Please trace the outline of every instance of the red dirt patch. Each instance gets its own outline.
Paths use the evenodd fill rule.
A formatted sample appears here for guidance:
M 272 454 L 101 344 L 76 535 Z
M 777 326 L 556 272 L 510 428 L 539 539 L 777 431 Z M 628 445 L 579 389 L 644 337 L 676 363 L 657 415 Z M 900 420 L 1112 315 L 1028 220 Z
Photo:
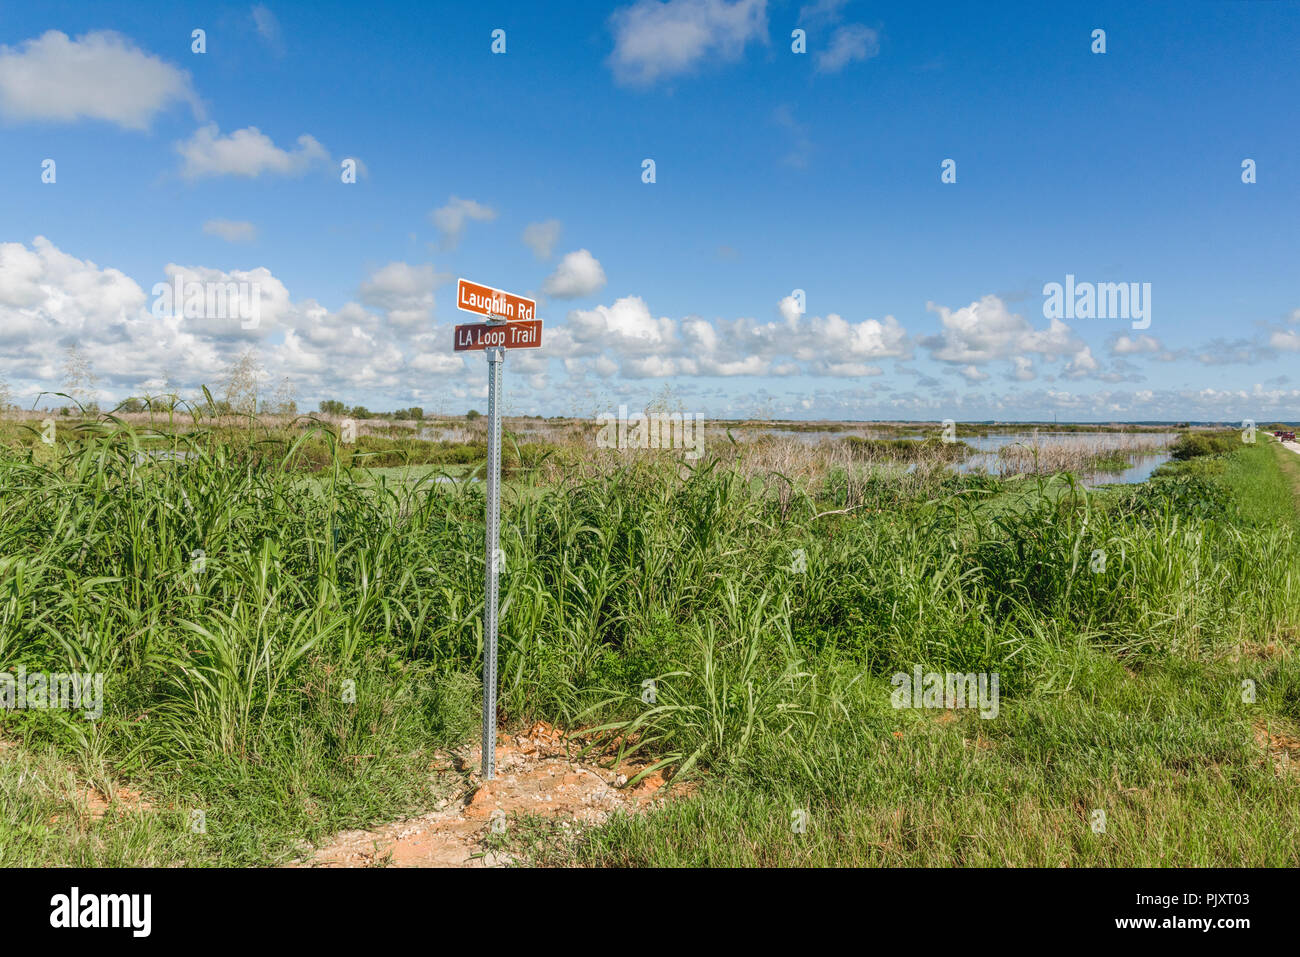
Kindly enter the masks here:
M 480 867 L 509 865 L 513 859 L 489 847 L 486 840 L 495 833 L 506 833 L 518 816 L 543 817 L 576 834 L 584 827 L 601 825 L 614 814 L 643 812 L 685 789 L 668 787 L 660 770 L 648 775 L 632 789 L 625 783 L 648 765 L 628 761 L 616 768 L 599 767 L 595 759 L 579 756 L 587 740 L 539 722 L 523 734 L 507 737 L 497 748 L 495 780 L 480 780 L 481 750 L 476 747 L 451 756 L 435 771 L 448 774 L 453 766 L 464 778 L 464 785 L 458 796 L 429 814 L 375 828 L 344 832 L 291 866 L 340 867 L 375 866 L 418 867 Z
M 1264 719 L 1259 719 L 1254 726 L 1256 744 L 1272 759 L 1277 775 L 1282 776 L 1300 773 L 1300 739 L 1273 727 Z
M 151 810 L 153 806 L 137 792 L 125 787 L 115 787 L 111 798 L 92 788 L 85 789 L 80 796 L 80 801 L 86 805 L 91 819 L 96 820 L 103 819 L 110 809 L 114 810 L 119 818 L 129 813 Z

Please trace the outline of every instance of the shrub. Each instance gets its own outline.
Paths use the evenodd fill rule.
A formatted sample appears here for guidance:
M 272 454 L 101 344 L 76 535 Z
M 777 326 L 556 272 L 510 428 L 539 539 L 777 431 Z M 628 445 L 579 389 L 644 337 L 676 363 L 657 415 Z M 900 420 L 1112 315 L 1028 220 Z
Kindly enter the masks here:
M 1232 451 L 1240 439 L 1235 432 L 1196 432 L 1183 434 L 1171 447 L 1172 458 L 1179 460 L 1186 460 L 1202 456 L 1222 454 Z

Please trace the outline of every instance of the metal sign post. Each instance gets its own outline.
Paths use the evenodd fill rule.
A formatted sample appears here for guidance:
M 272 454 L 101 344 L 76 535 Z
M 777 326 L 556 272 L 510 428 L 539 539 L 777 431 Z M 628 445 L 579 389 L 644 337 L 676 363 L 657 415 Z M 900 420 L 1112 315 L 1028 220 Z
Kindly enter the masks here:
M 484 316 L 487 321 L 455 327 L 454 351 L 484 351 L 488 362 L 488 424 L 485 535 L 485 590 L 483 652 L 482 777 L 491 781 L 495 776 L 499 581 L 504 556 L 499 546 L 501 446 L 501 401 L 503 397 L 503 367 L 507 348 L 539 348 L 541 344 L 542 320 L 535 318 L 536 302 L 530 299 L 462 279 L 458 283 L 458 309 Z
M 488 365 L 488 417 L 485 556 L 486 560 L 483 667 L 482 777 L 486 780 L 494 779 L 495 766 L 498 630 L 500 485 L 501 399 L 505 348 L 499 346 L 485 349 Z

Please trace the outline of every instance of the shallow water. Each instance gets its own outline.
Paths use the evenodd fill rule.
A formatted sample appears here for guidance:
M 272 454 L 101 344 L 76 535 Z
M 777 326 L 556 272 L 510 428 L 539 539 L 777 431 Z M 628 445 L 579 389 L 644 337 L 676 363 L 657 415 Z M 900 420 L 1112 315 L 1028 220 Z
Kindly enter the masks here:
M 998 453 L 1001 449 L 1018 444 L 1031 448 L 1046 448 L 1055 446 L 1083 444 L 1095 452 L 1124 448 L 1126 440 L 1135 437 L 1146 443 L 1168 447 L 1177 437 L 1177 433 L 1097 433 L 1034 431 L 961 437 L 959 430 L 958 439 L 974 447 L 978 452 L 956 467 L 958 471 L 968 472 L 982 467 L 996 475 L 1000 461 Z M 1133 464 L 1117 472 L 1098 472 L 1085 475 L 1085 484 L 1089 486 L 1108 484 L 1136 484 L 1147 481 L 1156 468 L 1170 459 L 1167 450 L 1138 456 Z
M 1140 456 L 1135 463 L 1122 470 L 1114 472 L 1103 471 L 1085 475 L 1083 484 L 1087 487 L 1115 484 L 1139 484 L 1148 480 L 1157 468 L 1171 459 L 1171 453 L 1163 451 Z M 985 466 L 991 474 L 997 474 L 997 460 L 995 456 L 990 459 L 984 456 L 974 456 L 970 459 L 953 467 L 960 472 L 969 472 Z
M 1080 444 L 1088 444 L 1095 452 L 1122 447 L 1125 439 L 1136 437 L 1147 443 L 1165 445 L 1172 443 L 1179 435 L 1173 432 L 1109 433 L 1031 431 L 999 433 L 984 435 L 962 435 L 959 427 L 957 439 L 982 452 L 995 452 L 1006 446 L 1017 444 L 1032 446 L 1036 444 L 1041 447 Z
M 1136 463 L 1123 471 L 1118 473 L 1098 473 L 1085 483 L 1089 487 L 1107 484 L 1139 484 L 1148 480 L 1157 468 L 1170 460 L 1171 456 L 1170 452 L 1161 452 L 1153 455 L 1144 456 Z
M 1177 432 L 1064 432 L 1037 430 L 962 435 L 959 425 L 956 438 L 977 450 L 969 459 L 950 467 L 964 473 L 983 468 L 993 474 L 998 474 L 1000 462 L 998 452 L 1005 447 L 1020 444 L 1030 447 L 1045 447 L 1082 444 L 1097 452 L 1120 448 L 1132 437 L 1154 445 L 1168 446 L 1179 436 Z M 923 434 L 902 434 L 873 430 L 868 428 L 822 432 L 810 432 L 773 428 L 749 433 L 792 439 L 804 444 L 814 445 L 851 436 L 873 439 L 900 438 L 910 440 L 923 440 Z M 1141 456 L 1131 465 L 1118 472 L 1101 472 L 1087 476 L 1086 484 L 1090 486 L 1106 484 L 1135 484 L 1147 481 L 1155 469 L 1170 459 L 1167 450 Z

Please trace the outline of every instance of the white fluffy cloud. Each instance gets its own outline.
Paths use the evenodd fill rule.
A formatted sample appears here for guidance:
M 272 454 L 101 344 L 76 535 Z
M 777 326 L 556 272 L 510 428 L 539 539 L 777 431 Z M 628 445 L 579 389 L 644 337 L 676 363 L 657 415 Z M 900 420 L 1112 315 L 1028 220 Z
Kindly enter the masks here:
M 410 368 L 415 371 L 439 375 L 445 375 L 462 371 L 466 366 L 461 356 L 438 351 L 417 354 L 409 363 Z
M 1116 355 L 1134 355 L 1148 353 L 1160 353 L 1162 349 L 1161 343 L 1155 337 L 1145 334 L 1136 336 L 1120 335 L 1114 341 L 1111 346 L 1112 353 Z
M 490 222 L 497 217 L 497 211 L 474 200 L 451 196 L 447 204 L 430 212 L 429 219 L 439 231 L 445 248 L 453 248 L 458 244 L 468 221 Z
M 135 281 L 118 270 L 110 268 L 102 269 L 89 260 L 80 260 L 61 251 L 45 237 L 37 236 L 30 249 L 21 243 L 0 243 L 0 340 L 17 345 L 6 352 L 32 355 L 51 352 L 56 345 L 87 330 L 94 330 L 138 313 L 146 304 L 145 293 Z
M 1010 377 L 1015 381 L 1030 381 L 1036 378 L 1036 373 L 1034 369 L 1032 361 L 1028 357 L 1020 356 L 1011 357 L 1012 369 Z
M 535 257 L 540 261 L 548 260 L 552 256 L 561 232 L 561 224 L 556 218 L 540 222 L 531 223 L 526 226 L 522 234 L 522 240 L 533 252 Z
M 241 330 L 239 321 L 184 318 L 161 308 L 156 316 L 152 307 L 158 300 L 121 272 L 66 254 L 43 237 L 36 237 L 30 249 L 19 242 L 0 245 L 0 327 L 6 340 L 0 371 L 23 397 L 62 387 L 62 350 L 75 344 L 89 360 L 102 385 L 113 395 L 126 383 L 137 393 L 150 382 L 161 383 L 171 371 L 190 382 L 215 381 L 230 355 L 251 338 L 260 335 L 282 315 L 288 299 L 283 287 L 264 269 L 235 273 L 168 265 L 165 271 L 169 287 L 172 280 L 252 278 L 261 284 L 264 297 L 262 332 Z
M 1268 341 L 1270 348 L 1281 351 L 1290 352 L 1300 351 L 1300 309 L 1294 309 L 1287 318 L 1287 325 L 1273 329 L 1270 333 Z M 1294 326 L 1298 328 L 1290 328 L 1286 326 Z
M 555 272 L 544 281 L 542 289 L 546 295 L 559 299 L 581 298 L 594 294 L 606 285 L 606 276 L 598 260 L 585 248 L 564 255 Z
M 704 59 L 737 60 L 751 41 L 767 41 L 766 0 L 639 0 L 632 5 L 616 11 L 610 19 L 616 42 L 607 62 L 618 81 L 635 85 L 649 85 L 659 80 L 689 73 Z
M 236 355 L 253 345 L 272 382 L 289 376 L 300 396 L 359 398 L 367 390 L 387 396 L 394 405 L 421 399 L 416 386 L 442 395 L 468 375 L 465 362 L 451 352 L 450 328 L 410 329 L 414 317 L 427 318 L 432 306 L 432 287 L 439 279 L 431 267 L 392 263 L 377 270 L 362 285 L 362 295 L 382 309 L 379 314 L 354 301 L 333 312 L 311 299 L 294 301 L 285 285 L 264 266 L 242 271 L 167 263 L 157 284 L 142 286 L 121 272 L 65 253 L 40 236 L 29 247 L 21 243 L 0 243 L 0 378 L 7 380 L 21 401 L 62 386 L 63 349 L 75 344 L 90 362 L 98 379 L 101 402 L 160 390 L 165 382 L 193 397 L 202 383 L 216 388 Z M 184 304 L 177 310 L 169 298 L 177 280 L 188 297 L 187 283 L 200 282 L 207 288 L 243 283 L 258 295 L 260 321 L 252 327 L 237 315 L 186 315 Z
M 834 32 L 829 46 L 817 55 L 816 64 L 818 71 L 825 73 L 837 73 L 853 62 L 866 60 L 876 56 L 879 52 L 879 41 L 877 32 L 861 24 L 849 24 L 837 28 Z
M 0 46 L 0 114 L 10 120 L 73 122 L 84 118 L 106 121 L 134 131 L 147 129 L 154 116 L 176 101 L 189 103 L 198 114 L 200 107 L 188 73 L 138 48 L 128 39 L 112 31 L 92 31 L 73 40 L 58 30 L 51 30 L 16 47 Z
M 572 310 L 568 317 L 567 335 L 579 351 L 607 351 L 617 355 L 646 355 L 653 352 L 661 354 L 675 350 L 677 341 L 676 322 L 666 317 L 655 319 L 643 298 L 632 296 L 619 299 L 611 306 L 600 305 L 590 310 Z
M 229 242 L 249 242 L 257 238 L 257 228 L 253 223 L 245 221 L 234 221 L 222 219 L 210 219 L 203 224 L 203 233 L 216 236 Z
M 1300 330 L 1276 330 L 1270 335 L 1269 344 L 1272 348 L 1287 351 L 1300 351 Z
M 994 295 L 987 295 L 978 301 L 955 310 L 927 302 L 927 309 L 939 315 L 941 327 L 940 335 L 924 338 L 922 343 L 936 360 L 956 364 L 979 364 L 998 359 L 1008 359 L 1015 355 L 1037 354 L 1052 359 L 1079 353 L 1084 345 L 1071 327 L 1059 320 L 1053 319 L 1047 329 L 1036 329 L 1020 315 L 1011 313 L 1001 299 Z
M 278 54 L 283 52 L 283 41 L 280 23 L 272 11 L 264 5 L 259 4 L 252 7 L 251 14 L 255 28 L 260 38 L 274 51 Z
M 1098 374 L 1101 369 L 1100 365 L 1092 354 L 1090 347 L 1084 345 L 1079 351 L 1075 353 L 1067 364 L 1064 372 L 1065 378 L 1081 378 Z
M 432 318 L 435 302 L 434 289 L 448 278 L 436 273 L 432 264 L 415 266 L 399 261 L 392 262 L 373 272 L 361 285 L 359 292 L 362 303 L 385 309 L 389 318 L 397 327 L 408 327 L 427 322 Z
M 810 359 L 826 355 L 864 359 L 905 358 L 911 354 L 906 331 L 893 316 L 887 316 L 882 320 L 868 319 L 852 323 L 833 313 L 824 318 L 814 317 L 810 320 L 810 335 L 798 334 L 792 336 L 787 348 L 798 359 Z
M 835 378 L 874 376 L 882 374 L 875 361 L 911 357 L 911 345 L 905 329 L 892 316 L 851 322 L 836 314 L 804 318 L 789 297 L 778 304 L 783 319 L 765 324 L 750 318 L 708 320 L 694 315 L 680 320 L 654 316 L 642 297 L 621 297 L 613 305 L 569 312 L 567 325 L 555 328 L 547 345 L 553 354 L 570 361 L 587 360 L 598 375 L 611 375 L 611 363 L 617 360 L 623 375 L 629 378 L 764 375 L 788 376 L 803 373 Z
M 329 152 L 313 137 L 305 133 L 297 138 L 297 149 L 287 150 L 277 147 L 270 138 L 255 127 L 247 127 L 223 137 L 215 123 L 199 128 L 189 140 L 176 144 L 176 149 L 183 161 L 181 173 L 187 179 L 230 175 L 254 178 L 266 173 L 285 175 L 300 175 L 314 165 L 330 161 Z
M 186 266 L 170 263 L 164 267 L 164 290 L 156 284 L 151 289 L 150 311 L 184 315 L 192 284 L 197 283 L 222 292 L 226 305 L 222 306 L 214 299 L 213 304 L 220 314 L 186 317 L 183 328 L 194 334 L 217 340 L 260 340 L 273 331 L 279 323 L 293 315 L 288 289 L 265 266 L 247 270 L 229 270 L 200 266 Z M 240 293 L 240 283 L 247 292 L 249 306 L 240 312 L 241 301 L 237 298 L 231 303 L 230 284 L 235 284 L 235 292 Z M 174 294 L 179 281 L 182 293 L 179 301 Z M 255 298 L 257 313 L 255 318 L 250 311 Z
M 1145 357 L 1158 362 L 1167 363 L 1187 358 L 1188 353 L 1186 349 L 1173 350 L 1166 348 L 1162 341 L 1148 334 L 1130 335 L 1121 333 L 1113 335 L 1108 343 L 1110 355 L 1117 360 L 1117 365 L 1124 362 L 1127 357 Z

